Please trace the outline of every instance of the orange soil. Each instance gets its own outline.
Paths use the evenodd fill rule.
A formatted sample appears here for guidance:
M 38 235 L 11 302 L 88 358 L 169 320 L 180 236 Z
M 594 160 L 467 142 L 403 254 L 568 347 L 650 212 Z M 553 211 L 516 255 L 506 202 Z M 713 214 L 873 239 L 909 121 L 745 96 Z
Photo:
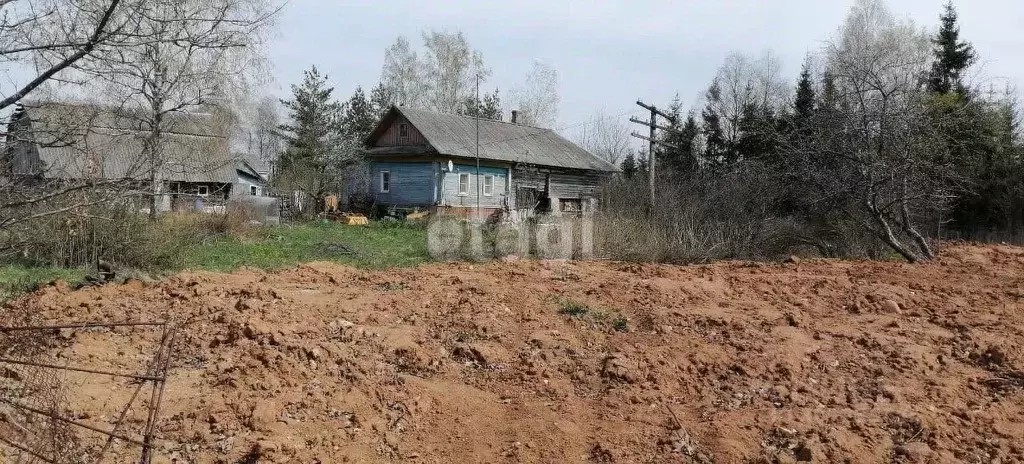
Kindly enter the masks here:
M 181 331 L 161 413 L 161 462 L 240 462 L 260 456 L 260 462 L 838 462 L 1024 462 L 1024 248 L 956 245 L 945 250 L 939 261 L 924 265 L 814 260 L 791 264 L 723 263 L 695 266 L 520 261 L 484 264 L 435 264 L 404 270 L 369 272 L 323 262 L 272 273 L 246 269 L 233 274 L 186 273 L 149 288 L 134 284 L 70 291 L 57 284 L 13 303 L 7 311 L 29 312 L 36 322 L 196 319 Z M 64 332 L 68 344 L 59 354 L 64 361 L 97 367 L 141 370 L 155 349 L 157 333 L 137 329 Z M 72 411 L 83 420 L 109 428 L 133 385 L 101 376 L 69 375 Z M 145 419 L 146 392 L 129 417 L 129 429 L 138 431 Z M 587 312 L 576 317 L 559 313 L 564 301 L 585 303 Z M 137 449 L 119 444 L 115 461 L 130 462 Z

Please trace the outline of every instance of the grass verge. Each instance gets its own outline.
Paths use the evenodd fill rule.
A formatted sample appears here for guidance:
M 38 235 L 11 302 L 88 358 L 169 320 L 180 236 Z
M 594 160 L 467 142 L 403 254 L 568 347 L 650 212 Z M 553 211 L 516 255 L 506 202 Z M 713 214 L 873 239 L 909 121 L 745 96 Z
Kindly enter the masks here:
M 414 266 L 429 261 L 430 257 L 427 249 L 425 229 L 401 224 L 373 223 L 368 226 L 348 226 L 336 223 L 316 223 L 255 229 L 240 236 L 227 236 L 194 246 L 186 252 L 185 268 L 218 271 L 229 271 L 242 267 L 252 267 L 266 269 L 277 269 L 314 261 L 331 261 L 371 269 Z
M 0 305 L 19 295 L 33 290 L 37 285 L 61 279 L 73 284 L 83 279 L 86 273 L 84 269 L 66 269 L 38 267 L 15 266 L 0 266 Z

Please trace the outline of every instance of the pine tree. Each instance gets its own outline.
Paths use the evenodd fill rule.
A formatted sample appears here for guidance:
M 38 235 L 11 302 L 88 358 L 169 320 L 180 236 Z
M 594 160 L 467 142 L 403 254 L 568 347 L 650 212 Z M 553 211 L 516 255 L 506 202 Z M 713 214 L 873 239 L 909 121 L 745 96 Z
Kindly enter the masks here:
M 371 91 L 370 102 L 371 110 L 376 119 L 380 119 L 396 104 L 395 97 L 393 90 L 381 82 Z
M 328 86 L 327 76 L 321 74 L 314 66 L 311 70 L 304 72 L 304 82 L 300 85 L 292 85 L 293 99 L 280 101 L 289 113 L 290 123 L 282 125 L 280 128 L 288 145 L 286 152 L 281 160 L 281 168 L 285 169 L 299 162 L 307 162 L 316 163 L 326 158 L 338 134 L 338 127 L 342 114 L 342 106 L 332 99 L 333 88 Z
M 326 76 L 321 74 L 315 67 L 305 73 L 302 85 L 292 85 L 293 99 L 281 101 L 289 113 L 290 122 L 281 126 L 280 130 L 287 143 L 287 149 L 281 158 L 278 173 L 274 180 L 283 191 L 302 191 L 312 196 L 308 199 L 313 210 L 321 206 L 319 199 L 323 198 L 329 187 L 337 185 L 337 170 L 342 167 L 344 155 L 337 148 L 345 144 L 341 129 L 343 106 L 332 99 L 333 88 L 328 85 Z
M 500 97 L 497 88 L 493 93 L 484 95 L 479 101 L 474 97 L 467 97 L 460 109 L 459 114 L 472 117 L 479 117 L 485 119 L 502 120 L 502 109 Z
M 935 58 L 929 75 L 928 86 L 930 92 L 944 94 L 954 92 L 966 97 L 966 89 L 962 80 L 962 73 L 975 62 L 976 58 L 975 50 L 971 44 L 960 40 L 960 29 L 958 23 L 958 15 L 951 1 L 945 4 L 944 14 L 940 16 L 941 26 L 936 36 L 932 41 L 935 47 L 933 53 Z
M 378 122 L 378 117 L 373 106 L 367 98 L 360 85 L 357 88 L 344 106 L 344 115 L 342 119 L 342 129 L 345 137 L 356 146 L 361 145 L 373 130 Z

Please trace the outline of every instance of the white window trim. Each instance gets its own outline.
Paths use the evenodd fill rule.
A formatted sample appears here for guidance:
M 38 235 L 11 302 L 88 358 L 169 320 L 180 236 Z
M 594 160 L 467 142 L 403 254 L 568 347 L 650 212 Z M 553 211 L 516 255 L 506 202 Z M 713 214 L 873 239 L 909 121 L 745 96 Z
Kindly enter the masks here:
M 471 176 L 467 173 L 459 173 L 458 184 L 458 196 L 465 196 L 469 195 L 469 191 L 471 190 Z M 464 175 L 467 180 L 466 185 L 466 191 L 462 191 L 462 179 Z
M 389 170 L 382 170 L 379 175 L 380 187 L 380 193 L 390 193 L 390 188 L 392 180 L 391 173 Z M 385 188 L 385 184 L 384 179 L 386 173 L 388 178 L 387 181 L 387 188 Z
M 201 185 L 197 187 L 197 192 L 198 196 L 202 197 L 206 197 L 209 196 L 209 187 L 204 185 Z M 205 193 L 202 192 L 205 190 Z
M 259 189 L 257 186 L 253 185 L 254 186 L 250 186 L 250 194 L 253 196 L 258 196 L 259 194 Z
M 484 175 L 484 181 L 482 187 L 482 191 L 484 196 L 493 196 L 494 184 L 494 175 Z M 489 188 L 490 191 L 488 191 L 488 186 Z

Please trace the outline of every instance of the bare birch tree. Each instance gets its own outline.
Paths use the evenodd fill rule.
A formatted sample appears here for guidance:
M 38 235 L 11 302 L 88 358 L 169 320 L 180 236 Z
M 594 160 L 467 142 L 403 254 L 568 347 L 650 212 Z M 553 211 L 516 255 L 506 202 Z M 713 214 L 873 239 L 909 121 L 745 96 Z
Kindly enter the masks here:
M 788 86 L 781 74 L 781 63 L 775 54 L 767 52 L 755 57 L 735 52 L 730 54 L 719 68 L 714 81 L 716 98 L 708 98 L 710 109 L 715 112 L 720 121 L 725 141 L 734 142 L 740 137 L 740 125 L 745 109 L 749 107 L 764 108 L 775 110 L 782 108 L 788 100 Z
M 484 64 L 482 53 L 472 48 L 462 32 L 447 32 L 430 30 L 423 33 L 425 51 L 422 64 L 425 91 L 429 107 L 438 112 L 455 114 L 459 111 L 467 97 L 475 97 L 477 81 L 485 82 L 490 75 L 490 71 Z
M 794 167 L 815 201 L 835 207 L 912 263 L 931 258 L 935 254 L 918 225 L 945 207 L 953 197 L 954 178 L 949 167 L 936 163 L 937 154 L 944 150 L 942 123 L 929 117 L 922 78 L 929 66 L 929 39 L 910 22 L 898 21 L 879 0 L 858 0 L 836 37 L 825 48 L 828 70 L 834 80 L 837 96 L 837 107 L 819 110 L 813 131 L 798 143 L 793 153 Z
M 510 92 L 510 99 L 511 107 L 519 111 L 519 123 L 547 128 L 551 128 L 557 123 L 560 101 L 558 72 L 551 66 L 541 61 L 534 61 L 532 68 L 520 85 L 513 88 Z
M 66 77 L 65 72 L 89 60 L 98 49 L 111 48 L 125 45 L 122 41 L 135 33 L 135 17 L 133 13 L 140 0 L 1 0 L 0 5 L 0 66 L 5 66 L 8 71 L 22 72 L 28 78 L 21 82 L 11 82 L 14 89 L 0 100 L 0 109 L 8 108 L 48 81 Z
M 607 115 L 603 110 L 592 116 L 589 121 L 579 128 L 571 137 L 574 142 L 591 153 L 598 156 L 612 164 L 618 166 L 620 161 L 632 150 L 631 141 L 631 129 L 621 120 Z
M 122 103 L 127 113 L 136 117 L 145 136 L 142 156 L 146 161 L 147 177 L 150 184 L 150 215 L 155 218 L 163 191 L 162 173 L 166 162 L 163 133 L 179 130 L 173 126 L 183 120 L 173 115 L 220 106 L 216 123 L 228 126 L 230 113 L 223 110 L 230 98 L 246 86 L 255 71 L 260 69 L 263 57 L 262 40 L 275 12 L 266 0 L 148 0 L 139 6 L 137 43 L 105 51 L 96 65 L 87 71 L 103 82 L 110 93 Z M 195 153 L 196 160 L 201 161 L 202 153 Z
M 415 52 L 406 37 L 401 37 L 386 51 L 381 80 L 386 94 L 394 101 L 389 103 L 427 109 L 444 113 L 456 114 L 463 110 L 466 100 L 476 100 L 477 78 L 482 84 L 491 76 L 491 70 L 485 66 L 482 53 L 472 48 L 462 31 L 453 32 L 430 30 L 421 33 L 424 46 L 422 54 Z
M 98 52 L 124 46 L 137 32 L 137 18 L 135 14 L 140 0 L 1 0 L 0 5 L 0 65 L 8 77 L 6 92 L 0 95 L 0 111 L 5 110 L 3 123 L 7 129 L 0 152 L 0 252 L 17 246 L 19 233 L 10 229 L 34 220 L 65 213 L 101 201 L 93 197 L 85 197 L 82 193 L 97 186 L 95 179 L 65 179 L 60 183 L 40 184 L 37 180 L 46 166 L 16 166 L 15 151 L 20 144 L 37 143 L 22 122 L 16 124 L 8 118 L 24 115 L 20 110 L 10 111 L 14 105 L 32 97 L 50 83 L 68 81 L 73 71 L 90 65 Z M 88 123 L 90 118 L 75 118 L 55 133 L 44 134 L 38 142 L 65 145 L 81 131 L 80 123 Z M 30 172 L 19 170 L 30 167 Z
M 273 97 L 265 96 L 257 101 L 252 109 L 247 126 L 247 149 L 250 154 L 270 168 L 272 174 L 278 162 L 279 157 L 283 149 L 283 140 L 278 128 L 281 124 L 279 100 Z
M 393 45 L 386 50 L 382 72 L 381 81 L 385 90 L 384 95 L 393 100 L 389 104 L 405 105 L 413 107 L 421 107 L 423 103 L 423 72 L 422 65 L 417 54 L 412 48 L 407 38 L 400 36 Z

